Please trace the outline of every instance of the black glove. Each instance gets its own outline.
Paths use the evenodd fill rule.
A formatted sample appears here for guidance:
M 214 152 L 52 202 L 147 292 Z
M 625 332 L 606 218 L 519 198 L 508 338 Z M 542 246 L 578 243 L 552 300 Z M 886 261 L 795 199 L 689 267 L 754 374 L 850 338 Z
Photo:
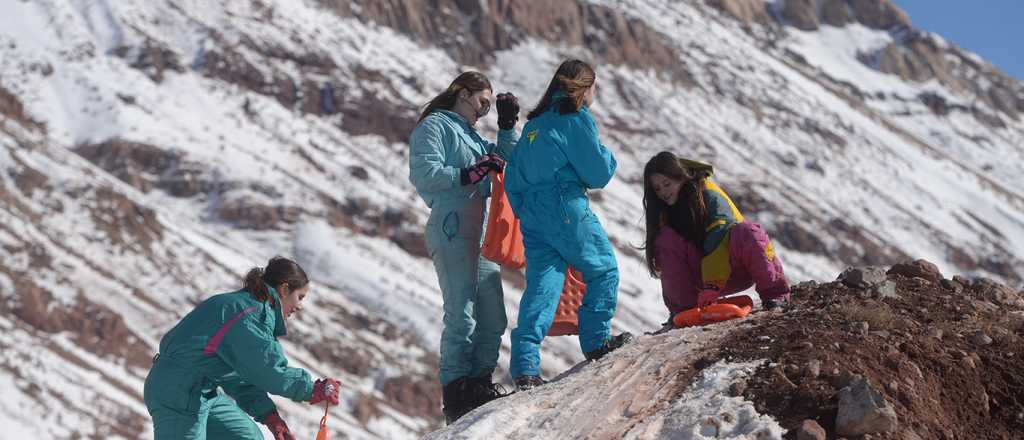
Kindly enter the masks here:
M 497 155 L 491 154 L 482 156 L 474 165 L 460 170 L 460 181 L 462 185 L 467 185 L 479 183 L 490 171 L 501 172 L 505 165 L 504 159 Z
M 511 93 L 499 93 L 496 98 L 496 104 L 498 116 L 498 123 L 499 129 L 510 129 L 514 128 L 518 120 L 520 108 L 517 98 Z

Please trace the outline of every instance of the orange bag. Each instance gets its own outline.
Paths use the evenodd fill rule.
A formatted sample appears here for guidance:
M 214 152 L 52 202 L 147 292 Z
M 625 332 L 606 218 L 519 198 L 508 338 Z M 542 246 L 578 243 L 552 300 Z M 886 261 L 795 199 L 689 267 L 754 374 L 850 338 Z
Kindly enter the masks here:
M 691 308 L 678 313 L 673 318 L 673 322 L 678 328 L 694 326 L 700 326 L 717 322 L 746 317 L 751 312 L 753 305 L 751 297 L 744 295 L 719 299 L 717 303 L 701 308 Z
M 517 269 L 522 268 L 525 264 L 523 238 L 520 229 L 520 222 L 513 212 L 504 189 L 503 174 L 491 172 L 492 186 L 491 199 L 486 232 L 481 250 L 481 255 L 488 259 L 508 268 Z
M 583 283 L 581 274 L 573 268 L 568 267 L 566 273 L 565 281 L 559 303 L 555 315 L 553 323 L 548 332 L 548 336 L 574 335 L 579 333 L 578 322 L 578 310 L 581 304 L 586 291 L 586 285 Z

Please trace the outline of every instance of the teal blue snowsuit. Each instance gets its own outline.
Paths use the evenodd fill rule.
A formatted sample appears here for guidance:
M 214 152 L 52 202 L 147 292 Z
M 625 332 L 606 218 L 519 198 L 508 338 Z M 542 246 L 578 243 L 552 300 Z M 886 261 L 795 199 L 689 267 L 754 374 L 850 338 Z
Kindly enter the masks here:
M 260 421 L 277 408 L 267 393 L 283 396 L 296 401 L 310 401 L 314 383 L 304 369 L 289 367 L 281 346 L 276 338 L 286 333 L 284 320 L 277 292 L 269 288 L 277 307 L 271 307 L 268 302 L 259 302 L 246 291 L 218 294 L 202 302 L 162 338 L 159 352 L 145 381 L 144 400 L 154 421 L 155 440 L 250 439 L 264 439 L 253 418 Z
M 584 353 L 600 348 L 610 334 L 610 323 L 616 308 L 619 277 L 615 253 L 603 228 L 589 206 L 586 189 L 604 187 L 613 176 L 617 163 L 610 151 L 600 143 L 596 124 L 585 105 L 576 113 L 561 114 L 557 111 L 564 94 L 556 94 L 554 101 L 546 112 L 529 121 L 523 128 L 523 135 L 506 167 L 506 188 L 512 208 L 521 221 L 526 261 L 526 288 L 521 299 L 517 326 L 511 333 L 512 350 L 510 368 L 513 377 L 540 374 L 540 344 L 550 328 L 561 295 L 567 264 L 580 271 L 587 289 L 578 313 L 580 346 Z
M 497 145 L 486 141 L 459 114 L 445 110 L 436 110 L 420 122 L 411 134 L 410 180 L 431 210 L 426 226 L 426 242 L 438 276 L 444 304 L 444 327 L 441 338 L 439 380 L 443 386 L 462 377 L 491 377 L 499 355 L 500 339 L 507 326 L 499 266 L 479 255 L 486 222 L 487 200 L 490 194 L 490 178 L 485 178 L 476 185 L 460 185 L 460 170 L 473 165 L 482 155 L 495 153 L 506 159 L 516 145 L 515 129 L 499 130 Z

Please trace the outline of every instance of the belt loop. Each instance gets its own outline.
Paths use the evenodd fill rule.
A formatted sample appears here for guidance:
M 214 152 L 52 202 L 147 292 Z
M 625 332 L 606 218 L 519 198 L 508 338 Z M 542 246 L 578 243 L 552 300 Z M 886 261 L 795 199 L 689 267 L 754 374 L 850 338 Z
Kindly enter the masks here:
M 155 364 L 159 358 L 160 357 L 160 353 L 156 353 L 153 357 L 152 359 L 152 363 Z

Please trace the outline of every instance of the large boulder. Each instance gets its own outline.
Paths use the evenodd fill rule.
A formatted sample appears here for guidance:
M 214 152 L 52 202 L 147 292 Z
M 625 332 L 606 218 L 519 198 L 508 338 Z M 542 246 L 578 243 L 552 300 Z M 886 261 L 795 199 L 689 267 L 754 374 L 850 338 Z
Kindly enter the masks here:
M 870 434 L 895 431 L 898 425 L 897 416 L 894 409 L 877 390 L 872 387 L 866 379 L 860 379 L 840 390 L 839 395 L 839 406 L 836 421 L 836 434 L 846 436 L 859 436 Z
M 917 277 L 926 279 L 937 285 L 943 277 L 936 265 L 928 261 L 921 259 L 908 262 L 901 262 L 891 267 L 886 274 L 895 275 L 901 275 L 910 278 Z
M 838 280 L 849 286 L 857 288 L 868 288 L 880 284 L 886 280 L 886 272 L 880 267 L 869 266 L 861 268 L 848 268 L 839 275 Z

